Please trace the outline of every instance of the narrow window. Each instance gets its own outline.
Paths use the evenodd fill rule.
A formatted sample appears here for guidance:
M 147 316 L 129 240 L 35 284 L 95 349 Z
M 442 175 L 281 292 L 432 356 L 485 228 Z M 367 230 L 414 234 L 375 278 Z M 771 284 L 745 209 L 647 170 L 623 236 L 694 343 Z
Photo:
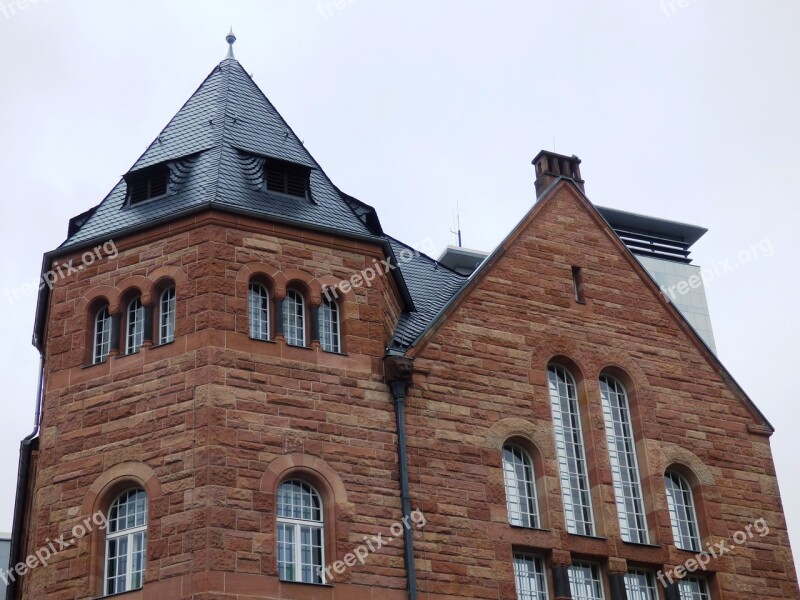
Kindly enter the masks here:
M 583 280 L 582 267 L 573 266 L 572 269 L 573 289 L 574 289 L 575 300 L 580 303 L 586 303 L 585 297 Z
M 111 319 L 107 306 L 100 309 L 96 314 L 94 322 L 93 364 L 103 363 L 108 357 L 110 352 L 111 328 Z
M 621 537 L 624 541 L 645 544 L 649 542 L 640 478 L 628 398 L 625 388 L 617 379 L 603 374 L 600 378 L 600 390 L 606 429 Z
M 176 313 L 176 294 L 175 287 L 172 286 L 162 292 L 160 299 L 159 341 L 160 344 L 165 344 L 174 341 Z
M 510 525 L 533 528 L 540 527 L 538 513 L 533 464 L 528 454 L 518 446 L 511 444 L 506 444 L 503 448 L 503 465 L 508 515 Z
M 559 365 L 552 364 L 548 368 L 550 397 L 553 416 L 566 525 L 569 533 L 591 536 L 594 532 L 590 491 L 588 474 L 575 380 L 567 370 Z
M 286 581 L 324 584 L 324 538 L 323 509 L 320 496 L 312 486 L 300 480 L 289 480 L 279 485 L 277 502 L 278 562 L 280 579 Z
M 263 340 L 269 340 L 269 319 L 270 309 L 269 305 L 270 301 L 268 291 L 264 285 L 257 283 L 250 283 L 249 288 L 249 317 L 250 337 L 254 339 Z
M 126 336 L 126 354 L 131 354 L 139 351 L 143 341 L 144 329 L 144 309 L 140 297 L 136 297 L 129 303 L 127 313 Z
M 296 290 L 287 291 L 283 309 L 284 317 L 284 333 L 286 340 L 289 345 L 300 346 L 305 346 L 306 342 L 305 331 L 305 308 L 303 296 Z
M 597 565 L 589 563 L 575 563 L 568 568 L 569 580 L 572 598 L 574 600 L 605 600 L 600 569 Z
M 108 516 L 108 523 L 106 535 L 105 570 L 105 594 L 109 595 L 142 588 L 145 572 L 147 525 L 147 493 L 141 489 L 133 489 L 123 493 L 112 503 Z
M 702 579 L 694 577 L 688 577 L 679 582 L 678 587 L 680 594 L 680 600 L 709 600 L 711 599 L 706 581 Z
M 514 567 L 517 595 L 518 600 L 549 600 L 545 574 L 544 563 L 541 557 L 527 554 L 514 553 Z
M 329 352 L 341 352 L 339 307 L 336 301 L 324 297 L 320 306 L 319 313 L 320 341 L 322 349 Z
M 643 570 L 634 570 L 627 571 L 624 577 L 624 581 L 627 595 L 627 600 L 659 600 L 658 593 L 655 584 L 655 580 L 652 572 Z
M 665 475 L 665 482 L 669 512 L 675 545 L 679 549 L 696 552 L 700 550 L 700 543 L 699 530 L 692 490 L 687 480 L 676 472 L 668 471 Z

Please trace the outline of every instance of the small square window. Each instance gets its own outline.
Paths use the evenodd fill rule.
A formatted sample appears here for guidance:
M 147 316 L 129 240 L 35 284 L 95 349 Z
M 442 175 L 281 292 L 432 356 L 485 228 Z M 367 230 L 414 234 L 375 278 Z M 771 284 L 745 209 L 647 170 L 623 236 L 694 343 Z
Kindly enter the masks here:
M 143 169 L 142 171 L 131 174 L 126 177 L 127 185 L 127 194 L 128 202 L 132 205 L 166 194 L 168 188 L 170 171 L 166 164 Z
M 292 196 L 304 198 L 308 197 L 309 179 L 309 172 L 308 168 L 283 161 L 273 160 L 267 160 L 265 164 L 265 178 L 267 190 Z

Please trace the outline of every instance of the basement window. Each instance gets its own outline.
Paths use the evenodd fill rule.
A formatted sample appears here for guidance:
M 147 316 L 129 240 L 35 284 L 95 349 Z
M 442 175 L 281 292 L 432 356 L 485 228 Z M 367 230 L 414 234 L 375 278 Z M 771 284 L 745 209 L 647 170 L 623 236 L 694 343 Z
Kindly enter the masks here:
M 309 185 L 309 168 L 287 162 L 272 159 L 265 162 L 265 178 L 267 190 L 271 192 L 275 192 L 301 198 L 307 198 Z
M 128 201 L 131 205 L 143 202 L 147 200 L 161 196 L 167 193 L 170 172 L 167 164 L 150 167 L 128 175 L 126 178 L 128 189 Z

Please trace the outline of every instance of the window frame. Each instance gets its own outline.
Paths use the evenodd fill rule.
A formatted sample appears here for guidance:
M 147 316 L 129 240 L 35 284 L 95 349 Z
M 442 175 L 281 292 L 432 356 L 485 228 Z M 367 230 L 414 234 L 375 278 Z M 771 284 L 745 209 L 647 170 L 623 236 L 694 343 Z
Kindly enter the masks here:
M 109 596 L 141 589 L 145 584 L 147 561 L 147 532 L 149 525 L 149 500 L 146 490 L 141 487 L 132 487 L 120 492 L 109 505 L 107 517 L 108 526 L 105 532 L 104 550 L 102 597 Z M 144 495 L 144 524 L 111 532 L 111 515 L 114 508 L 124 496 L 129 496 L 133 493 Z M 110 557 L 109 552 L 111 543 L 125 538 L 127 545 L 125 556 L 126 567 L 125 572 L 124 589 L 120 590 L 108 591 L 109 579 L 109 569 Z M 134 575 L 133 566 L 135 550 L 134 540 L 142 533 L 142 570 L 135 573 L 141 573 L 140 585 L 133 587 L 133 579 Z M 119 559 L 118 555 L 115 560 Z M 138 511 L 134 514 L 134 518 Z
M 694 492 L 688 479 L 680 473 L 671 468 L 664 472 L 665 490 L 668 510 L 673 537 L 673 544 L 680 550 L 692 552 L 699 552 L 702 547 L 702 541 Z M 668 481 L 672 482 L 673 485 L 677 483 L 683 502 L 680 506 L 676 506 L 672 491 Z M 688 525 L 695 530 L 693 534 L 685 535 L 681 532 L 681 523 Z M 685 511 L 685 518 L 681 519 L 678 514 L 678 507 Z M 683 544 L 687 539 L 691 542 L 688 547 Z
M 520 445 L 509 440 L 502 447 L 502 462 L 507 514 L 509 525 L 534 529 L 541 529 L 541 521 L 536 484 L 536 474 L 534 462 L 530 454 Z M 512 507 L 512 499 L 511 490 L 516 491 L 516 512 Z M 523 477 L 520 479 L 519 466 L 523 471 Z M 525 494 L 519 494 L 521 487 L 524 488 Z M 515 460 L 508 462 L 508 454 Z M 527 510 L 523 510 L 523 504 L 527 505 Z
M 586 452 L 586 445 L 583 431 L 577 382 L 567 366 L 552 361 L 548 366 L 548 391 L 552 414 L 564 516 L 566 529 L 570 534 L 594 537 L 596 532 L 596 528 L 592 498 L 592 491 Z M 570 406 L 569 412 L 571 441 L 568 441 L 564 425 L 565 414 L 561 407 L 565 399 Z M 565 375 L 563 379 L 568 395 L 563 397 L 560 392 L 560 379 L 554 387 L 553 377 L 558 378 L 559 369 Z M 573 477 L 581 481 L 585 486 L 585 490 L 571 487 Z M 576 514 L 579 509 L 582 513 L 583 520 L 578 520 Z M 568 445 L 572 445 L 572 460 L 568 451 Z M 575 502 L 575 495 L 581 496 L 580 504 Z
M 342 353 L 341 324 L 341 310 L 337 301 L 323 297 L 320 304 L 318 313 L 320 345 L 321 349 L 326 352 L 337 353 Z M 326 331 L 326 314 L 329 317 L 330 331 Z M 332 340 L 330 344 L 328 342 L 328 336 Z
M 550 600 L 545 562 L 542 556 L 536 554 L 524 552 L 514 552 L 512 557 L 516 595 L 518 600 Z M 522 589 L 525 587 L 521 582 L 531 580 L 537 581 L 536 587 L 542 586 L 542 589 Z M 524 562 L 527 565 L 532 565 L 534 569 L 523 572 L 519 565 Z
M 287 290 L 283 305 L 283 334 L 287 344 L 296 347 L 307 347 L 307 311 L 305 294 L 298 290 L 293 288 Z M 297 306 L 297 311 L 293 314 L 290 313 L 290 306 Z M 299 335 L 292 335 L 290 338 L 290 330 L 299 331 Z M 289 319 L 295 318 L 299 323 L 291 324 Z M 290 296 L 292 299 L 290 303 Z
M 292 477 L 282 480 L 276 490 L 276 509 L 275 513 L 276 531 L 276 561 L 278 569 L 278 576 L 281 581 L 317 585 L 323 585 L 327 584 L 325 569 L 326 539 L 325 506 L 323 497 L 314 485 L 302 478 Z M 299 484 L 301 489 L 306 488 L 316 500 L 318 505 L 319 520 L 297 518 L 281 516 L 281 491 L 283 486 Z M 312 578 L 318 577 L 319 581 L 303 581 L 303 565 L 302 558 L 304 546 L 302 539 L 302 528 L 307 528 L 318 531 L 320 543 L 320 565 L 312 565 Z M 282 526 L 291 527 L 293 532 L 291 544 L 293 545 L 291 563 L 295 575 L 294 579 L 283 578 L 281 563 L 281 532 Z M 311 544 L 312 552 L 315 546 Z
M 106 361 L 110 355 L 111 347 L 112 319 L 109 310 L 109 306 L 106 304 L 99 308 L 95 313 L 93 321 L 92 356 L 92 365 L 100 364 Z M 103 326 L 101 331 L 99 328 L 101 321 Z
M 175 332 L 177 312 L 177 294 L 175 285 L 171 285 L 162 291 L 159 297 L 159 328 L 158 335 L 159 345 L 161 345 L 173 342 L 175 338 Z M 165 311 L 165 299 L 167 304 L 167 307 Z M 167 332 L 165 335 L 165 327 Z
M 637 452 L 630 401 L 626 386 L 620 379 L 604 372 L 599 378 L 599 385 L 616 505 L 621 538 L 627 543 L 650 544 L 650 538 L 640 469 Z M 635 511 L 628 510 L 628 500 L 636 507 Z M 623 466 L 620 456 L 626 456 Z M 616 396 L 616 403 L 611 399 Z M 635 527 L 630 522 L 635 521 Z
M 271 297 L 269 287 L 258 281 L 250 281 L 248 285 L 248 334 L 251 339 L 263 341 L 271 341 Z M 254 300 L 258 301 L 261 306 L 255 306 Z

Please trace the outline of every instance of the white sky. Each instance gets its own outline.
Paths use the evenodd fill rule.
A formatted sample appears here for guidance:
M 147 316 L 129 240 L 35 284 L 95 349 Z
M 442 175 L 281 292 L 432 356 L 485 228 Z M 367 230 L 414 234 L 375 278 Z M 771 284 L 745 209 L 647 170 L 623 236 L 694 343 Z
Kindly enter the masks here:
M 0 282 L 0 365 L 6 390 L 0 429 L 0 530 L 11 530 L 19 442 L 32 428 L 39 355 L 30 344 L 36 297 L 9 302 L 5 292 L 37 279 L 43 254 L 64 240 L 68 219 L 98 203 L 225 54 L 227 27 L 235 26 L 237 56 L 339 187 L 377 208 L 386 231 L 414 245 L 430 237 L 441 250 L 448 242 L 458 200 L 465 246 L 491 250 L 534 202 L 532 157 L 543 147 L 580 155 L 589 197 L 598 204 L 701 225 L 711 230 L 693 251 L 697 265 L 738 264 L 738 254 L 765 239 L 775 253 L 749 253 L 751 261 L 711 282 L 707 290 L 719 356 L 778 430 L 771 441 L 795 549 L 800 549 L 800 481 L 795 460 L 800 450 L 800 406 L 795 395 L 798 280 L 797 203 L 800 199 L 799 99 L 800 49 L 800 3 L 795 1 L 687 0 L 671 14 L 655 0 L 589 2 L 380 0 L 338 0 L 328 11 L 314 1 L 136 1 L 0 0 L 0 219 L 3 266 Z

